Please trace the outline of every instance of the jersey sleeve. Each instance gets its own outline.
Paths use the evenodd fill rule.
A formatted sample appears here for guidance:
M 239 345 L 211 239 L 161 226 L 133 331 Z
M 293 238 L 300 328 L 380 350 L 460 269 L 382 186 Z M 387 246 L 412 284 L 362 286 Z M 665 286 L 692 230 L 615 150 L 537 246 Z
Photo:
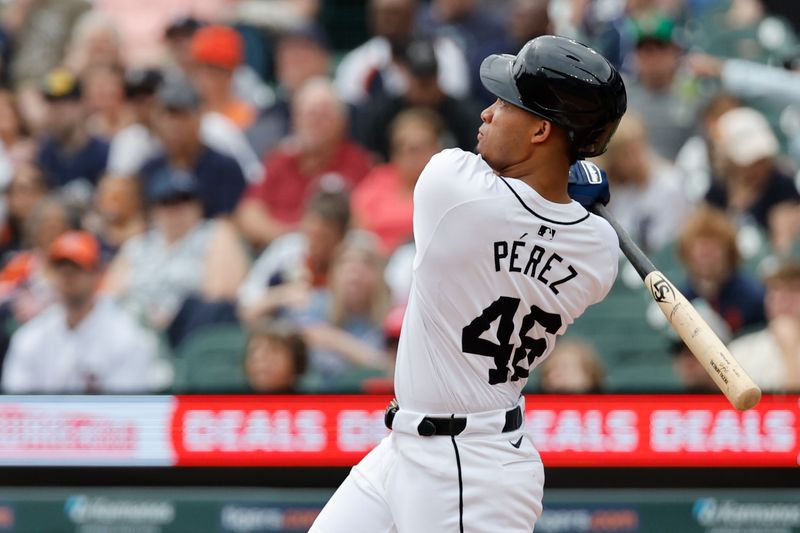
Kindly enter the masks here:
M 437 226 L 446 213 L 457 206 L 470 201 L 488 197 L 496 193 L 498 178 L 480 156 L 458 149 L 447 149 L 431 158 L 421 174 L 414 191 L 414 235 L 418 257 L 423 255 Z

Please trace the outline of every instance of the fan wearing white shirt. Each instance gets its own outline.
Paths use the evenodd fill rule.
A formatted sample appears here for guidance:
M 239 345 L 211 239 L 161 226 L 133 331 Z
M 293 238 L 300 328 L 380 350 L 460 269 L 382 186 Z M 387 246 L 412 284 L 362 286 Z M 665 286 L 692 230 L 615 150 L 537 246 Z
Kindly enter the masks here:
M 2 373 L 2 390 L 6 393 L 132 393 L 149 392 L 154 388 L 158 369 L 156 341 L 110 299 L 99 297 L 96 293 L 100 272 L 99 244 L 92 234 L 81 231 L 70 231 L 57 238 L 50 247 L 48 258 L 53 271 L 53 283 L 60 300 L 22 327 L 13 335 Z

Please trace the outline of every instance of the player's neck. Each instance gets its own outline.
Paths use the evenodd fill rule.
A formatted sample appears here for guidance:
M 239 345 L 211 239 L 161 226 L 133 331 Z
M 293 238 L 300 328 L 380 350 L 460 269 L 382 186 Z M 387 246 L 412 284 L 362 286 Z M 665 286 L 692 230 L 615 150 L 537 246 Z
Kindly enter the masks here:
M 566 160 L 537 161 L 532 158 L 504 170 L 502 175 L 518 179 L 524 182 L 532 188 L 546 200 L 556 203 L 568 204 L 572 201 L 567 192 L 567 183 L 570 163 Z

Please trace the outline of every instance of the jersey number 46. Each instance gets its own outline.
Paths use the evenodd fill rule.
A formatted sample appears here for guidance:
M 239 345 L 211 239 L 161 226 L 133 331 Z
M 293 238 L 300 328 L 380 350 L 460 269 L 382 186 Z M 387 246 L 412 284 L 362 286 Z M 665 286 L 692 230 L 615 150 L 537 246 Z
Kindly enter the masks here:
M 529 333 L 536 323 L 540 324 L 548 334 L 556 334 L 562 326 L 562 318 L 557 314 L 545 312 L 536 305 L 531 306 L 529 313 L 523 318 L 519 333 L 521 345 L 514 349 L 514 345 L 509 342 L 515 326 L 514 319 L 521 299 L 511 297 L 501 296 L 484 309 L 481 314 L 462 330 L 462 352 L 494 358 L 495 368 L 489 370 L 489 383 L 493 385 L 508 382 L 510 370 L 508 364 L 513 353 L 512 367 L 514 372 L 510 378 L 512 382 L 528 376 L 530 367 L 534 360 L 544 354 L 547 348 L 547 343 L 545 339 L 528 337 Z M 490 329 L 492 323 L 499 318 L 497 343 L 481 338 L 482 334 Z

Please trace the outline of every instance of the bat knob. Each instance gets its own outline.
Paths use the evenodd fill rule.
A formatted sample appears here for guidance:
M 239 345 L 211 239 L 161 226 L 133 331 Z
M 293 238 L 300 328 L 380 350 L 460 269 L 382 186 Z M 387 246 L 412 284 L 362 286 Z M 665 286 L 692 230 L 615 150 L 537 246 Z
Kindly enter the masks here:
M 754 385 L 739 392 L 738 396 L 734 399 L 733 404 L 736 408 L 742 411 L 750 409 L 757 405 L 761 398 L 761 389 L 757 386 Z

